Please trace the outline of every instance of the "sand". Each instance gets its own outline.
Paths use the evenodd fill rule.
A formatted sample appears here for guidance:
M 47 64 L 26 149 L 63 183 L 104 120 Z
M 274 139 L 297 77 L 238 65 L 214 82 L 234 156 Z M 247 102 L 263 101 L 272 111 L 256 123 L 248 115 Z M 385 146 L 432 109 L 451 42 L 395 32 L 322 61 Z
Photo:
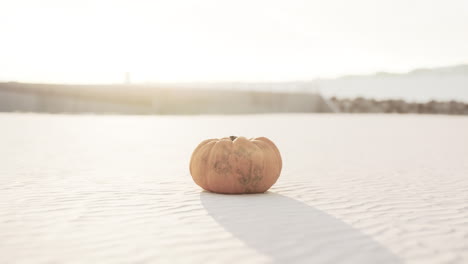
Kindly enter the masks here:
M 86 116 L 18 114 L 0 114 L 0 263 L 468 263 L 468 117 L 397 115 L 323 115 L 301 114 L 236 116 Z M 192 151 L 203 138 L 230 136 L 267 136 L 277 144 L 283 156 L 283 172 L 279 180 L 267 194 L 231 196 L 206 193 L 193 183 L 188 170 L 188 163 Z

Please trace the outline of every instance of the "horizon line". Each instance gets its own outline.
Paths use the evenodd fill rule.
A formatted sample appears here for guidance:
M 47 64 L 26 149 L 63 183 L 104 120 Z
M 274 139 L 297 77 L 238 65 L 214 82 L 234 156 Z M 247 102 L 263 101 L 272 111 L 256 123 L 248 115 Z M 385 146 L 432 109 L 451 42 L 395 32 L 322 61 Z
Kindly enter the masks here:
M 0 83 L 38 84 L 43 85 L 116 85 L 127 86 L 138 85 L 145 86 L 143 85 L 170 84 L 222 84 L 234 83 L 241 84 L 257 84 L 280 83 L 298 83 L 311 82 L 325 80 L 335 80 L 349 78 L 369 77 L 379 75 L 396 75 L 394 76 L 413 74 L 420 71 L 424 71 L 437 70 L 451 68 L 468 67 L 468 62 L 466 63 L 459 63 L 442 66 L 426 67 L 417 67 L 410 70 L 402 71 L 375 71 L 367 73 L 355 73 L 336 75 L 332 77 L 318 77 L 307 79 L 276 80 L 203 80 L 181 81 L 143 81 L 127 83 L 123 82 L 69 82 L 44 82 L 13 80 L 0 80 Z M 129 72 L 124 72 L 125 74 Z

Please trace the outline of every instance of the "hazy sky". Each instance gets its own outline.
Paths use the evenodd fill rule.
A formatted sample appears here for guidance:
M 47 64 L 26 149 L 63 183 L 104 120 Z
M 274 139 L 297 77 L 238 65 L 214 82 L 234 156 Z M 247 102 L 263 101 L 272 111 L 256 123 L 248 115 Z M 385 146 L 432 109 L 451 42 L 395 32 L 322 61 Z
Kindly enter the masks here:
M 280 0 L 163 0 L 109 0 L 105 1 L 65 0 L 0 0 L 0 81 L 60 82 L 123 82 L 125 72 L 131 72 L 132 79 L 137 82 L 160 81 L 243 80 L 303 80 L 341 75 L 379 71 L 405 71 L 418 67 L 429 67 L 468 63 L 468 0 Z

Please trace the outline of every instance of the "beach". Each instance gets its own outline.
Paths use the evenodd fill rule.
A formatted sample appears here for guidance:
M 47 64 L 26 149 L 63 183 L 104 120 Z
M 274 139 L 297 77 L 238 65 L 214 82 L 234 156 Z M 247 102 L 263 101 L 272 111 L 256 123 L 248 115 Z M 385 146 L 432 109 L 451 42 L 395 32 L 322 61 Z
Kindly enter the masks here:
M 376 114 L 298 114 L 165 116 L 35 114 L 5 113 L 0 115 L 0 263 L 468 263 L 468 118 L 464 116 Z M 266 136 L 276 143 L 283 157 L 283 170 L 277 183 L 266 194 L 244 195 L 220 195 L 204 191 L 193 182 L 189 172 L 189 161 L 193 150 L 203 139 L 233 136 L 252 137 Z

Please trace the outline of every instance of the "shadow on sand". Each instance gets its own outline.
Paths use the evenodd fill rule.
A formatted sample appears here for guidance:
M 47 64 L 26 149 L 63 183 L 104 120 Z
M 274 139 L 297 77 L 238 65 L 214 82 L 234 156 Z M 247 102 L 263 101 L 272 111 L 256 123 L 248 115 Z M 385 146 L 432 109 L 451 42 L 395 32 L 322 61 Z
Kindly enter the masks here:
M 273 263 L 381 263 L 401 263 L 400 259 L 369 237 L 347 224 L 323 212 L 294 199 L 270 192 L 264 194 L 244 195 L 223 195 L 206 192 L 200 192 L 200 198 L 203 206 L 214 219 L 225 229 L 243 242 L 249 247 L 271 258 Z

